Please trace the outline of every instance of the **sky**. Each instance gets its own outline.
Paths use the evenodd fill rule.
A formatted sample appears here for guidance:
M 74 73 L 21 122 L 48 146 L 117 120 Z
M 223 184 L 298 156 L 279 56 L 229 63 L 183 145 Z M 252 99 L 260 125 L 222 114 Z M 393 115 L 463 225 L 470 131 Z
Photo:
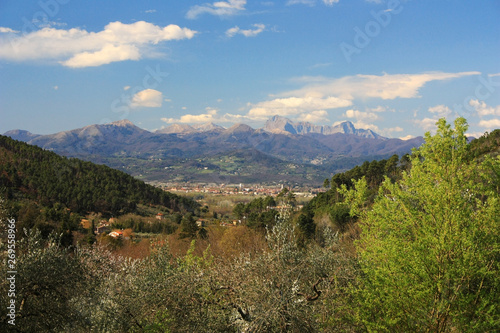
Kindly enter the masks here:
M 470 135 L 479 136 L 500 127 L 500 0 L 306 0 L 260 1 L 230 0 L 216 1 L 0 0 L 0 133 L 17 128 L 40 134 L 49 134 L 96 124 L 128 119 L 138 126 L 151 131 L 177 123 L 193 124 L 211 122 L 228 127 L 236 123 L 245 123 L 255 128 L 262 127 L 269 117 L 280 115 L 295 121 L 305 121 L 320 125 L 332 125 L 349 120 L 358 128 L 371 129 L 386 137 L 407 138 L 434 131 L 436 120 L 445 116 L 450 123 L 458 116 L 467 118 Z

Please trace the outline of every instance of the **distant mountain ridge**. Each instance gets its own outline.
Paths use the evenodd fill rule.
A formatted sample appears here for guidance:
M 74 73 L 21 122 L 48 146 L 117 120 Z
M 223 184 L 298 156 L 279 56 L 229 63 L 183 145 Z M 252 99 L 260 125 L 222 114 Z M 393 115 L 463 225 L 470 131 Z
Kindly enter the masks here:
M 48 135 L 38 135 L 20 130 L 10 131 L 4 134 L 15 139 L 70 157 L 75 157 L 115 166 L 119 165 L 126 169 L 131 165 L 141 165 L 143 169 L 134 168 L 136 176 L 147 174 L 146 169 L 154 164 L 142 161 L 170 161 L 162 164 L 162 168 L 171 167 L 175 164 L 181 167 L 188 161 L 203 160 L 216 156 L 230 156 L 235 151 L 253 150 L 294 165 L 311 165 L 323 168 L 316 171 L 326 176 L 355 166 L 362 158 L 385 158 L 393 154 L 406 154 L 423 142 L 421 137 L 405 141 L 398 139 L 385 138 L 369 130 L 357 129 L 348 121 L 335 126 L 319 126 L 304 122 L 295 123 L 284 117 L 275 116 L 268 120 L 264 128 L 255 129 L 245 124 L 236 124 L 227 129 L 211 123 L 195 126 L 175 124 L 163 129 L 153 132 L 142 129 L 127 120 L 123 120 L 107 124 L 98 124 Z M 241 172 L 228 165 L 217 168 L 217 172 L 237 175 Z M 258 179 L 259 168 L 244 168 L 257 173 L 244 179 Z M 246 163 L 259 165 L 255 154 L 249 154 L 250 158 Z M 155 171 L 156 179 L 169 178 L 170 174 Z M 310 179 L 307 174 L 303 174 L 301 179 Z
M 12 130 L 5 133 L 4 132 L 4 136 L 8 136 L 16 140 L 26 142 L 31 140 L 41 135 L 35 134 L 34 134 L 28 131 L 24 130 L 16 129 L 18 130 Z
M 360 137 L 376 139 L 377 138 L 383 139 L 384 137 L 369 129 L 356 129 L 351 121 L 345 121 L 334 126 L 322 125 L 317 125 L 307 122 L 294 122 L 287 118 L 277 115 L 270 118 L 265 124 L 262 130 L 273 133 L 284 134 L 288 133 L 297 135 L 316 134 L 330 135 L 338 133 L 355 135 Z M 223 127 L 208 121 L 208 123 L 196 125 L 180 124 L 173 124 L 161 129 L 155 131 L 154 133 L 167 134 L 188 134 L 198 132 L 222 131 L 227 130 Z M 245 124 L 234 124 L 238 126 Z
M 198 132 L 222 131 L 226 128 L 223 127 L 210 122 L 207 123 L 194 125 L 182 124 L 173 124 L 161 129 L 155 131 L 154 133 L 165 134 L 186 134 Z
M 301 122 L 295 123 L 285 117 L 279 116 L 273 116 L 265 123 L 264 130 L 275 133 L 281 133 L 286 132 L 292 134 L 304 135 L 313 133 L 318 134 L 329 135 L 338 133 L 355 135 L 366 138 L 380 138 L 380 139 L 384 138 L 371 130 L 363 129 L 356 129 L 352 123 L 348 121 L 346 121 L 334 126 L 322 125 L 315 125 L 308 122 Z

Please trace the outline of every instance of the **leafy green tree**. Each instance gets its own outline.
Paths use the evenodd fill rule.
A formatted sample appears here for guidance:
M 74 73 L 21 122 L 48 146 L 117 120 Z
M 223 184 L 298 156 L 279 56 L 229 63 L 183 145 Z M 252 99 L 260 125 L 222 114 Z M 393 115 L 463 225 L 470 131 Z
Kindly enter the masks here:
M 500 328 L 500 305 L 498 296 L 500 289 L 500 203 L 499 194 L 492 185 L 492 170 L 499 170 L 500 158 L 480 163 L 468 160 L 468 146 L 465 134 L 467 127 L 465 119 L 457 118 L 454 129 L 443 119 L 439 120 L 437 134 L 432 137 L 428 132 L 425 137 L 426 143 L 411 156 L 411 168 L 408 173 L 404 173 L 401 181 L 393 184 L 387 177 L 380 189 L 372 209 L 361 212 L 361 238 L 357 244 L 358 253 L 362 272 L 358 287 L 353 289 L 357 319 L 368 331 L 417 332 L 492 332 Z M 363 179 L 357 183 L 357 192 L 344 192 L 353 203 L 361 204 L 367 181 Z

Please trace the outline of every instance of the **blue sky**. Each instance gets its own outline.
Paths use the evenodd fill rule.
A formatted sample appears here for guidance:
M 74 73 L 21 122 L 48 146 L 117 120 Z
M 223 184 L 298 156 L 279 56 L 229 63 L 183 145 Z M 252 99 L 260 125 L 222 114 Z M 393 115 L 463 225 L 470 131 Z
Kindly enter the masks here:
M 500 127 L 500 2 L 496 0 L 473 1 L 459 0 L 314 0 L 258 1 L 233 0 L 217 1 L 131 1 L 57 0 L 25 1 L 3 0 L 0 4 L 0 133 L 18 128 L 41 134 L 48 134 L 93 124 L 128 119 L 144 129 L 153 130 L 175 123 L 201 123 L 210 121 L 226 126 L 242 122 L 258 128 L 270 117 L 277 114 L 294 120 L 329 125 L 348 120 L 360 128 L 369 128 L 388 137 L 416 136 L 433 129 L 437 119 L 444 117 L 451 121 L 458 116 L 466 117 L 470 125 L 469 134 L 478 135 Z

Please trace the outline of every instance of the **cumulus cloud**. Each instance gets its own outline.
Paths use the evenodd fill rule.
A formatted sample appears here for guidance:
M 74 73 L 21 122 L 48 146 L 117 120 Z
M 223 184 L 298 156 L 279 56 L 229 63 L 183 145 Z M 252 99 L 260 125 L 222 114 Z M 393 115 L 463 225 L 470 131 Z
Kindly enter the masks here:
M 209 14 L 219 16 L 230 16 L 235 15 L 245 10 L 246 0 L 230 0 L 226 1 L 219 1 L 212 4 L 207 3 L 202 5 L 196 5 L 190 8 L 186 15 L 187 19 L 195 19 L 199 16 L 203 14 Z
M 435 118 L 424 118 L 422 119 L 417 119 L 413 121 L 414 123 L 425 131 L 433 131 L 437 128 L 436 123 L 439 120 Z
M 143 21 L 127 24 L 119 22 L 112 22 L 105 26 L 103 30 L 98 32 L 89 32 L 83 29 L 75 28 L 66 30 L 49 27 L 23 35 L 0 36 L 0 59 L 4 59 L 16 61 L 22 61 L 42 59 L 56 60 L 64 66 L 77 68 L 81 67 L 98 66 L 118 61 L 131 60 L 137 60 L 148 56 L 153 46 L 164 41 L 190 39 L 195 35 L 196 31 L 174 25 L 169 25 L 162 27 Z
M 292 79 L 293 83 L 303 86 L 297 89 L 273 95 L 273 99 L 250 104 L 247 117 L 256 120 L 264 120 L 273 115 L 277 115 L 299 119 L 307 119 L 307 115 L 317 111 L 326 111 L 334 109 L 352 107 L 356 100 L 378 99 L 391 100 L 398 98 L 419 98 L 419 90 L 428 83 L 433 81 L 450 80 L 472 75 L 480 75 L 480 72 L 461 72 L 457 73 L 431 72 L 430 73 L 412 74 L 355 75 L 338 78 L 330 78 L 319 76 L 309 76 Z M 362 128 L 369 128 L 383 135 L 401 131 L 400 127 L 380 129 L 372 122 L 380 119 L 379 113 L 396 111 L 381 105 L 362 111 L 351 109 L 343 112 L 343 117 L 352 119 L 355 126 Z M 429 109 L 430 112 L 440 116 L 445 115 L 450 115 L 451 111 L 445 105 L 439 105 Z M 429 118 L 413 122 L 424 129 L 432 129 L 437 119 Z M 313 116 L 309 116 L 310 119 L 320 119 L 318 112 Z
M 348 118 L 354 118 L 359 121 L 359 120 L 368 121 L 374 121 L 378 119 L 379 119 L 379 117 L 376 113 L 370 112 L 362 112 L 357 110 L 349 109 L 351 110 L 347 110 L 343 116 L 347 117 Z
M 211 107 L 207 107 L 204 113 L 198 114 L 185 114 L 178 118 L 166 118 L 168 117 L 161 118 L 161 122 L 162 121 L 169 124 L 180 123 L 190 124 L 197 123 L 205 123 L 209 122 L 220 123 L 226 123 L 253 122 L 255 119 L 246 115 L 235 114 L 231 114 L 227 113 L 223 115 L 219 115 L 219 110 L 215 108 Z
M 375 112 L 379 113 L 381 112 L 385 112 L 389 111 L 394 112 L 395 110 L 387 108 L 387 107 L 378 105 L 380 106 L 378 106 L 373 108 L 367 108 L 367 111 Z
M 168 123 L 168 124 L 179 123 L 203 123 L 216 121 L 217 117 L 217 114 L 218 110 L 213 108 L 207 107 L 206 109 L 206 113 L 202 114 L 195 115 L 191 114 L 182 115 L 180 118 L 161 118 L 162 121 Z
M 274 99 L 274 100 L 260 102 L 252 106 L 248 113 L 249 117 L 265 119 L 274 115 L 288 116 L 293 115 L 299 115 L 305 113 L 310 113 L 314 111 L 319 111 L 351 106 L 352 105 L 352 101 L 330 96 L 324 98 L 313 96 L 307 96 L 305 97 L 291 97 Z
M 256 28 L 254 29 L 249 29 L 245 30 L 241 29 L 237 26 L 231 28 L 226 31 L 226 36 L 231 37 L 235 36 L 236 34 L 240 34 L 246 37 L 254 37 L 256 36 L 265 30 L 265 25 L 263 24 L 254 24 L 252 25 Z
M 328 115 L 327 111 L 323 110 L 319 110 L 317 111 L 313 111 L 309 113 L 305 113 L 298 116 L 296 120 L 301 121 L 313 123 L 327 122 L 328 120 Z
M 431 113 L 436 114 L 437 117 L 441 118 L 446 117 L 452 114 L 452 110 L 448 107 L 444 105 L 436 105 L 438 106 L 431 107 L 427 110 Z
M 163 98 L 163 94 L 159 91 L 152 89 L 146 89 L 136 93 L 132 98 L 131 103 L 131 108 L 145 107 L 154 108 L 162 106 Z
M 480 117 L 491 115 L 493 115 L 500 116 L 500 104 L 495 107 L 493 107 L 488 105 L 483 101 L 481 101 L 472 99 L 469 101 L 469 105 L 473 107 L 476 111 Z
M 492 119 L 488 120 L 481 120 L 478 125 L 490 131 L 495 129 L 499 129 L 500 127 L 500 119 Z
M 413 74 L 393 74 L 373 75 L 358 75 L 339 78 L 313 77 L 303 77 L 295 80 L 300 83 L 304 83 L 304 87 L 287 93 L 288 95 L 301 96 L 308 95 L 313 93 L 325 96 L 328 95 L 337 96 L 345 99 L 364 98 L 379 98 L 385 100 L 392 100 L 398 98 L 418 98 L 420 89 L 428 82 L 453 79 L 471 75 L 480 75 L 480 72 L 466 72 L 454 73 L 432 72 L 431 73 Z
M 139 49 L 134 45 L 121 45 L 115 46 L 111 44 L 108 44 L 103 46 L 100 50 L 93 52 L 85 52 L 79 53 L 67 60 L 60 62 L 65 66 L 74 68 L 93 67 L 104 65 L 113 62 L 129 60 L 139 60 L 141 57 Z
M 442 105 L 436 105 L 428 108 L 429 113 L 433 114 L 433 117 L 428 117 L 421 119 L 416 119 L 412 122 L 417 126 L 421 128 L 425 131 L 433 131 L 437 129 L 436 124 L 440 118 L 448 118 L 451 116 L 455 117 L 456 115 L 448 106 Z M 415 112 L 414 117 L 417 117 L 417 112 Z
M 0 33 L 17 33 L 20 32 L 7 27 L 0 27 Z

